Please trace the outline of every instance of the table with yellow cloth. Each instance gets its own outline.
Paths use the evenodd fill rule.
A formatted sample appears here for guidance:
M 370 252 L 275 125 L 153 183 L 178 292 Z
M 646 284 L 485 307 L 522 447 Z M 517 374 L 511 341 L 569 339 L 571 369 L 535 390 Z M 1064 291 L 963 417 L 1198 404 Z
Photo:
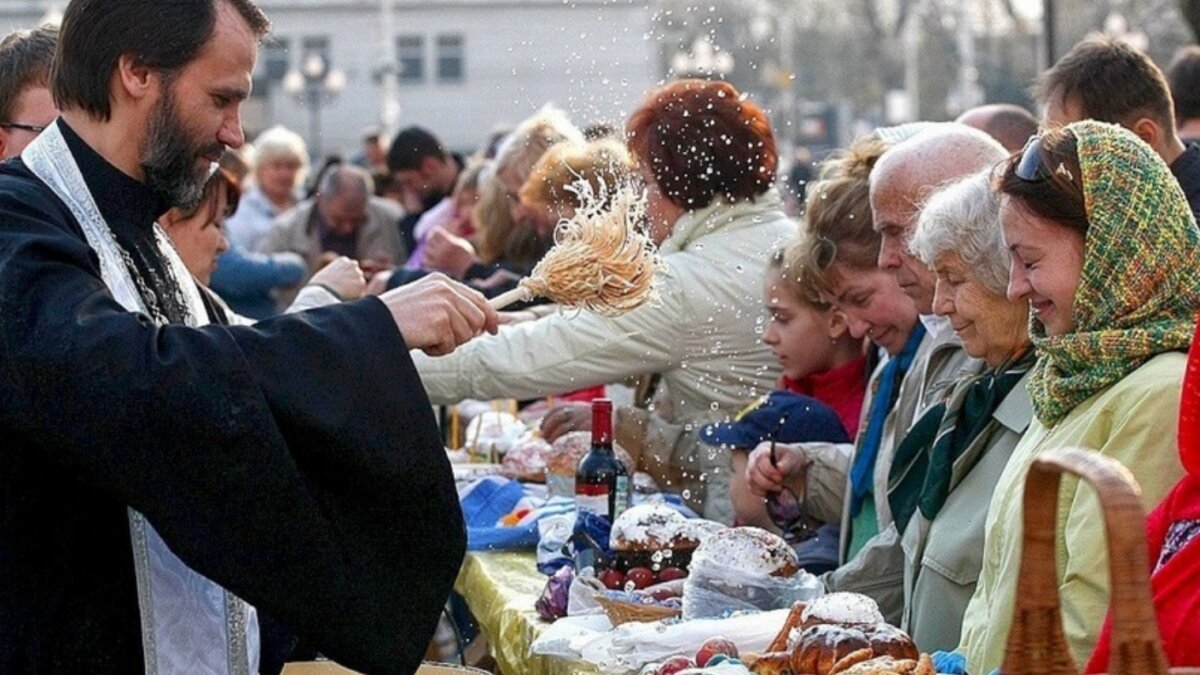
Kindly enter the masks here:
M 551 625 L 538 617 L 534 606 L 549 578 L 537 571 L 534 552 L 467 552 L 454 588 L 464 597 L 490 647 L 501 672 L 505 675 L 567 675 L 599 672 L 588 664 L 562 658 L 531 654 L 531 644 Z

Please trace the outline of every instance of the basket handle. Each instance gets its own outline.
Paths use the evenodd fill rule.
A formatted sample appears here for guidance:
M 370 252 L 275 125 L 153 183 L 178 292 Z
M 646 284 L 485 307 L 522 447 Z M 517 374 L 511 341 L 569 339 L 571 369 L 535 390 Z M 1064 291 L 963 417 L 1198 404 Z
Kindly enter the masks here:
M 1162 650 L 1149 585 L 1149 567 L 1144 533 L 1145 521 L 1140 488 L 1128 470 L 1119 462 L 1094 452 L 1073 448 L 1064 448 L 1039 454 L 1029 470 L 1024 493 L 1024 541 L 1016 601 L 1017 610 L 1008 638 L 1002 673 L 1009 674 L 1077 675 L 1079 671 L 1070 654 L 1062 624 L 1055 552 L 1059 487 L 1063 473 L 1078 477 L 1096 489 L 1104 512 L 1110 566 L 1111 608 L 1113 617 L 1110 673 L 1122 675 L 1168 675 L 1167 663 Z

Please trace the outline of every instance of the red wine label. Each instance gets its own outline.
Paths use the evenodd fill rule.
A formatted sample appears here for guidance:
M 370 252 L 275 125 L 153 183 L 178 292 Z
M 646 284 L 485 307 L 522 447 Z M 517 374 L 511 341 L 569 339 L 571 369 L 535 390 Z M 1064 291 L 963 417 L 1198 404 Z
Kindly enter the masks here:
M 609 492 L 609 486 L 603 483 L 599 484 L 590 484 L 581 482 L 577 480 L 575 487 L 577 496 L 607 496 Z

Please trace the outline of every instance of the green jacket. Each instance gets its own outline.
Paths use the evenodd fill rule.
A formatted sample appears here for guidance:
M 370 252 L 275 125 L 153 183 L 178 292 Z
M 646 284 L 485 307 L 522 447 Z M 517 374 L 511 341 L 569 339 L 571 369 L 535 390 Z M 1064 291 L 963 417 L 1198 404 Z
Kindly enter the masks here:
M 1025 478 L 1032 461 L 1041 451 L 1070 446 L 1095 450 L 1124 464 L 1141 486 L 1145 505 L 1157 504 L 1182 475 L 1176 445 L 1179 397 L 1187 357 L 1178 351 L 1159 354 L 1121 380 L 1078 405 L 1052 429 L 1035 420 L 1017 446 L 999 480 L 988 511 L 981 574 L 964 617 L 960 650 L 967 656 L 969 673 L 987 673 L 1000 666 L 1013 616 L 1023 539 L 1022 508 Z M 1066 636 L 1074 659 L 1081 665 L 1090 656 L 1109 605 L 1109 567 L 1103 516 L 1097 496 L 1088 486 L 1081 489 L 1077 479 L 1064 478 L 1059 495 L 1057 534 L 1057 573 Z

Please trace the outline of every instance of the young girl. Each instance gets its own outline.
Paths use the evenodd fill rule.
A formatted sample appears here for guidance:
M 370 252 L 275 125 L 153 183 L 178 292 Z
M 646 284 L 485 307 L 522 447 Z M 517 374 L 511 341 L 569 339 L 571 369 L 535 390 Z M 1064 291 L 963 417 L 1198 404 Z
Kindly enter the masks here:
M 746 481 L 747 453 L 760 443 L 774 439 L 784 444 L 805 441 L 850 442 L 857 434 L 867 379 L 867 364 L 862 340 L 852 337 L 842 314 L 820 300 L 817 291 L 787 274 L 783 251 L 773 254 L 764 283 L 764 307 L 768 316 L 762 340 L 771 350 L 783 371 L 779 389 L 741 414 L 734 423 L 705 426 L 700 437 L 706 443 L 731 447 L 730 497 L 739 523 L 778 532 L 795 541 L 817 522 L 776 522 L 780 514 L 769 512 L 764 498 L 751 492 Z M 839 529 L 836 524 L 820 524 L 815 539 L 798 543 L 797 552 L 808 571 L 818 573 L 837 565 Z

